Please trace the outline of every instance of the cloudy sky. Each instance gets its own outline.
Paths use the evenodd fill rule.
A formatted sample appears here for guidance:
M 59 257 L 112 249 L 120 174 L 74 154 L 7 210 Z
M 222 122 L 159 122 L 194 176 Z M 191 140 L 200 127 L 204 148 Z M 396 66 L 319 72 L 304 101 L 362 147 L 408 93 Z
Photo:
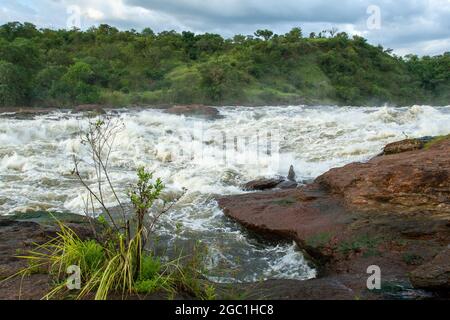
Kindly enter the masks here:
M 277 33 L 284 33 L 297 26 L 301 27 L 306 34 L 336 27 L 341 31 L 364 36 L 373 44 L 381 44 L 385 47 L 394 49 L 395 54 L 403 55 L 408 53 L 436 55 L 450 50 L 450 0 L 269 0 L 78 0 L 0 0 L 0 24 L 12 21 L 31 22 L 40 27 L 61 28 L 76 24 L 83 29 L 105 22 L 121 29 L 133 28 L 137 30 L 149 27 L 156 31 L 169 30 L 219 33 L 226 37 L 236 34 L 251 34 L 258 29 L 265 28 L 273 30 Z

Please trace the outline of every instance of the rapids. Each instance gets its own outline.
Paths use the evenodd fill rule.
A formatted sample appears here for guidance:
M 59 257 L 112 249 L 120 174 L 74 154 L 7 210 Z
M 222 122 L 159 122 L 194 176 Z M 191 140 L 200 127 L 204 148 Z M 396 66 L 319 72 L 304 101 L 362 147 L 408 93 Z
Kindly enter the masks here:
M 334 167 L 357 161 L 364 161 L 380 152 L 385 144 L 408 137 L 450 134 L 450 107 L 415 106 L 401 108 L 385 107 L 344 107 L 322 106 L 312 107 L 300 106 L 268 107 L 219 107 L 222 119 L 208 120 L 167 114 L 155 109 L 135 110 L 131 109 L 109 110 L 111 116 L 119 118 L 126 127 L 116 138 L 111 160 L 111 175 L 121 197 L 126 201 L 126 189 L 135 179 L 135 169 L 143 164 L 166 183 L 166 196 L 178 195 L 184 187 L 188 192 L 161 223 L 158 233 L 164 244 L 170 247 L 176 242 L 200 241 L 208 245 L 208 277 L 220 282 L 249 281 L 272 278 L 291 279 L 307 279 L 315 276 L 315 270 L 306 263 L 301 252 L 291 243 L 276 244 L 264 241 L 250 234 L 224 216 L 214 199 L 215 195 L 244 193 L 239 187 L 243 183 L 262 176 L 287 175 L 290 164 L 294 165 L 298 181 L 308 181 Z M 44 115 L 38 115 L 25 119 L 15 117 L 13 113 L 0 114 L 0 215 L 33 210 L 67 211 L 82 214 L 84 190 L 77 180 L 70 174 L 73 168 L 71 156 L 73 151 L 87 160 L 89 155 L 80 143 L 78 133 L 86 126 L 88 119 L 86 115 L 62 111 Z M 81 168 L 91 177 L 93 173 L 87 165 Z M 109 195 L 110 205 L 114 205 L 113 197 Z

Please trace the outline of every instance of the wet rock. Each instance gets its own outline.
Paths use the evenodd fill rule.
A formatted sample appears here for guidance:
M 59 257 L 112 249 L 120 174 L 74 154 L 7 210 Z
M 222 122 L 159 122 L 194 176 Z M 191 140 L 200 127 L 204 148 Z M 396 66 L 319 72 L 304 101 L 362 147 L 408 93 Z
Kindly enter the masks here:
M 298 186 L 297 182 L 292 181 L 288 180 L 287 180 L 280 183 L 276 186 L 276 188 L 285 189 L 292 189 L 297 187 Z
M 440 253 L 430 261 L 418 267 L 418 268 L 411 272 L 410 277 L 411 281 L 415 287 L 419 288 L 442 291 L 446 291 L 450 290 L 450 247 L 448 247 Z
M 394 142 L 387 145 L 384 147 L 382 155 L 385 155 L 396 154 L 410 151 L 419 150 L 423 148 L 427 140 L 425 139 L 405 139 L 405 140 Z
M 289 181 L 296 182 L 296 176 L 293 165 L 291 165 L 289 171 L 287 178 Z
M 202 105 L 181 105 L 175 106 L 169 108 L 165 110 L 166 113 L 178 115 L 192 116 L 204 118 L 210 120 L 220 119 L 221 117 L 220 113 L 216 108 Z
M 261 178 L 263 179 L 259 179 L 251 181 L 246 183 L 242 186 L 243 190 L 248 191 L 261 191 L 275 188 L 276 187 L 285 180 L 282 178 L 271 178 L 267 179 L 265 178 Z
M 412 151 L 422 149 L 424 144 L 421 140 L 417 139 L 407 139 L 400 141 L 396 142 L 386 145 L 383 151 L 384 156 L 385 155 L 396 154 L 404 152 Z

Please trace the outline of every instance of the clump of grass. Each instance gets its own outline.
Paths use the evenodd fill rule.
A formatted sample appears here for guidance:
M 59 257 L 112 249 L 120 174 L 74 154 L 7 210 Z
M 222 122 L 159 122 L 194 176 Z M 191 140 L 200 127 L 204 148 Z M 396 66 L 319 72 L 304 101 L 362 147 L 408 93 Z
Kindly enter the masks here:
M 424 149 L 428 149 L 437 143 L 438 143 L 442 141 L 450 139 L 450 134 L 448 135 L 438 136 L 433 138 L 432 140 L 428 142 L 424 145 Z
M 348 254 L 352 252 L 358 252 L 365 251 L 365 255 L 370 256 L 379 254 L 376 248 L 379 244 L 381 240 L 379 238 L 373 237 L 365 234 L 356 237 L 353 239 L 341 242 L 338 246 L 338 252 L 345 254 Z
M 333 235 L 331 233 L 327 232 L 321 232 L 323 233 L 319 233 L 306 239 L 306 245 L 307 245 L 314 248 L 323 247 L 329 243 L 333 237 Z
M 296 202 L 296 200 L 292 198 L 288 198 L 284 199 L 278 200 L 272 202 L 273 204 L 285 207 L 288 207 L 294 205 Z
M 118 235 L 115 241 L 109 240 L 103 244 L 94 240 L 82 240 L 69 228 L 60 223 L 61 230 L 55 238 L 45 244 L 36 246 L 36 248 L 19 257 L 28 260 L 29 266 L 13 276 L 25 276 L 35 272 L 36 268 L 45 268 L 49 274 L 53 276 L 55 287 L 42 298 L 46 299 L 59 298 L 70 294 L 67 288 L 66 271 L 70 266 L 79 266 L 81 273 L 81 287 L 74 297 L 76 299 L 82 299 L 93 293 L 95 300 L 106 300 L 111 293 L 122 294 L 123 297 L 132 294 L 151 294 L 157 292 L 162 292 L 172 296 L 177 292 L 186 292 L 199 299 L 215 299 L 215 288 L 209 283 L 202 283 L 201 274 L 204 265 L 202 255 L 195 253 L 187 258 L 179 258 L 173 261 L 163 263 L 159 257 L 155 257 L 150 254 L 142 255 L 140 268 L 136 268 L 136 251 L 139 247 L 139 241 L 134 239 L 127 243 L 122 235 Z M 136 278 L 135 273 L 136 269 L 140 270 Z

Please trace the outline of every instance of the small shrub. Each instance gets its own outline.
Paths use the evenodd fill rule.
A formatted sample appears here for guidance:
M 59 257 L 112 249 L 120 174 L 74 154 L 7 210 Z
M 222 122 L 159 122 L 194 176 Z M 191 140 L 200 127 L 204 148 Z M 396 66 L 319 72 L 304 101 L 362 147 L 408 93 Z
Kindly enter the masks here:
M 150 256 L 144 256 L 142 262 L 141 269 L 139 277 L 140 280 L 149 280 L 153 279 L 158 276 L 161 270 L 161 263 L 159 259 L 158 258 L 154 258 Z

